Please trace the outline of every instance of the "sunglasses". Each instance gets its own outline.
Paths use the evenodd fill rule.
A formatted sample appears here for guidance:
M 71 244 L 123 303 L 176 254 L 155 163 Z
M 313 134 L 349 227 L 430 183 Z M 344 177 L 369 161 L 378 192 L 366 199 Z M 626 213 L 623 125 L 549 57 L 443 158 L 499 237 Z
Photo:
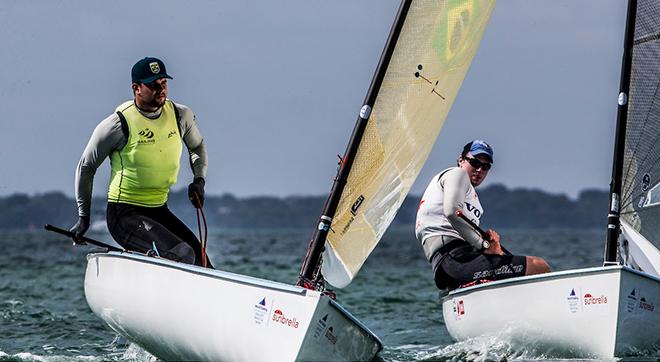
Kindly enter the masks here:
M 167 88 L 167 81 L 165 81 L 161 83 L 154 81 L 155 82 L 147 83 L 141 83 L 145 85 L 145 86 L 153 91 L 159 91 L 163 89 Z
M 468 161 L 470 165 L 476 169 L 482 168 L 482 169 L 486 170 L 486 171 L 491 169 L 492 165 L 492 163 L 487 162 L 483 162 L 475 158 L 468 157 L 464 157 L 464 159 Z

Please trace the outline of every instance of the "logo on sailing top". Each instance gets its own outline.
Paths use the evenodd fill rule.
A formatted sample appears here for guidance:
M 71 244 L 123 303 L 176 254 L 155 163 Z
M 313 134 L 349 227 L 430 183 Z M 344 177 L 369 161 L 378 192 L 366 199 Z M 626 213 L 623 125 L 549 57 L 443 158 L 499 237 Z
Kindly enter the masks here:
M 155 133 L 148 128 L 144 128 L 146 129 L 142 130 L 138 133 L 139 137 L 138 144 L 152 144 L 156 142 L 153 138 Z
M 170 138 L 175 135 L 176 135 L 176 131 L 174 130 L 173 130 L 169 132 L 168 137 L 169 138 Z
M 571 313 L 576 313 L 580 311 L 580 299 L 573 288 L 569 294 L 567 298 L 568 306 L 569 304 L 569 309 Z
M 261 325 L 266 319 L 267 313 L 268 315 L 268 310 L 265 296 L 261 301 L 254 305 L 254 319 L 255 323 Z
M 478 219 L 480 219 L 482 211 L 480 210 L 475 206 L 467 202 L 465 202 L 466 207 L 468 212 L 470 212 L 475 215 Z
M 276 309 L 273 314 L 271 320 L 276 323 L 277 323 L 293 328 L 298 328 L 299 324 L 299 323 L 295 317 L 291 318 L 286 317 L 283 312 L 279 309 Z
M 149 139 L 153 138 L 154 134 L 149 128 L 145 128 L 145 129 L 141 131 L 138 133 L 141 137 Z
M 360 195 L 353 204 L 351 208 L 351 212 L 354 216 L 356 215 L 358 210 L 362 204 L 365 199 L 366 198 L 362 195 Z
M 417 209 L 419 212 L 420 207 L 421 208 L 425 201 L 426 200 L 422 199 L 419 204 Z

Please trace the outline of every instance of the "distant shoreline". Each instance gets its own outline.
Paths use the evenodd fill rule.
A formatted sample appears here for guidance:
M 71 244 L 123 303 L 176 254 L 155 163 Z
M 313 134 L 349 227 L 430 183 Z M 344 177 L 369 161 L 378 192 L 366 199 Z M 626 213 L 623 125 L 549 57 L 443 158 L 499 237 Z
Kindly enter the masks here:
M 574 200 L 563 194 L 556 194 L 534 189 L 517 188 L 513 189 L 497 184 L 482 188 L 479 192 L 481 202 L 486 210 L 481 223 L 496 228 L 568 228 L 597 228 L 606 226 L 608 204 L 608 191 L 592 189 L 584 190 Z M 217 195 L 206 195 L 205 212 L 209 224 L 217 228 L 289 228 L 308 227 L 316 222 L 327 196 L 289 196 L 285 197 L 265 196 L 237 197 L 230 194 Z M 39 228 L 48 223 L 65 227 L 73 224 L 77 216 L 76 200 L 60 191 L 30 195 L 18 193 L 0 198 L 0 230 L 21 230 Z M 195 211 L 190 204 L 185 190 L 170 192 L 168 207 L 189 225 L 196 225 Z M 422 195 L 408 195 L 392 224 L 396 227 L 414 226 L 417 206 Z M 105 198 L 95 196 L 92 206 L 92 221 L 102 221 L 105 217 Z

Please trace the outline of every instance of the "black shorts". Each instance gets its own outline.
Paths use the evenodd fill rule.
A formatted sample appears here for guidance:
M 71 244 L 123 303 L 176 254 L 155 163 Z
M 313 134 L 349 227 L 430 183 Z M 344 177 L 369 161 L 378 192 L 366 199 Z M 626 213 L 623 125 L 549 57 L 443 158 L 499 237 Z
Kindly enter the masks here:
M 168 209 L 166 205 L 152 208 L 112 202 L 107 203 L 107 223 L 110 233 L 117 243 L 128 250 L 146 253 L 155 247 L 161 257 L 189 264 L 201 265 L 202 257 L 201 245 L 194 233 Z M 209 260 L 206 266 L 211 267 Z
M 462 285 L 479 280 L 497 280 L 521 276 L 525 275 L 526 267 L 526 256 L 512 255 L 502 255 L 484 254 L 480 251 L 476 251 L 470 245 L 466 245 L 455 248 L 444 254 L 437 252 L 432 256 L 431 261 L 433 269 L 436 286 L 440 289 L 454 289 Z

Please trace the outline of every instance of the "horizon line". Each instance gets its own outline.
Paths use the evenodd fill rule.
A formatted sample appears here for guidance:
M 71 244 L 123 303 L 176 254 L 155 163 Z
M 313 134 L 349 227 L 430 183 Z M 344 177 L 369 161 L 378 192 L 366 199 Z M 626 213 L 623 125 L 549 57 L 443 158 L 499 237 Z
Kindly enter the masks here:
M 231 192 L 227 191 L 219 193 L 213 193 L 206 191 L 204 197 L 215 197 L 232 196 L 238 199 L 256 198 L 263 197 L 279 198 L 282 199 L 294 197 L 325 197 L 330 193 L 308 194 L 296 194 L 294 193 L 285 195 L 263 194 L 255 194 L 238 196 Z M 502 187 L 509 191 L 534 191 L 556 196 L 564 196 L 570 199 L 574 199 L 566 192 L 558 192 L 546 190 L 539 187 L 529 187 L 523 186 L 511 187 L 501 183 L 495 183 L 490 185 L 480 188 L 481 191 L 496 187 Z M 30 197 L 36 197 L 48 194 L 59 193 L 75 199 L 75 196 L 70 193 L 54 189 L 54 190 L 31 192 L 17 191 L 0 195 L 0 199 L 15 196 L 24 195 Z M 594 187 L 588 187 L 578 191 L 575 200 L 578 199 L 580 195 L 586 192 L 600 192 L 609 193 L 608 189 L 601 189 Z M 185 187 L 175 189 L 171 189 L 169 193 L 178 193 L 187 191 Z M 106 193 L 101 194 L 94 194 L 92 198 L 106 198 Z M 419 194 L 409 193 L 405 197 L 414 196 L 422 197 L 423 192 Z

